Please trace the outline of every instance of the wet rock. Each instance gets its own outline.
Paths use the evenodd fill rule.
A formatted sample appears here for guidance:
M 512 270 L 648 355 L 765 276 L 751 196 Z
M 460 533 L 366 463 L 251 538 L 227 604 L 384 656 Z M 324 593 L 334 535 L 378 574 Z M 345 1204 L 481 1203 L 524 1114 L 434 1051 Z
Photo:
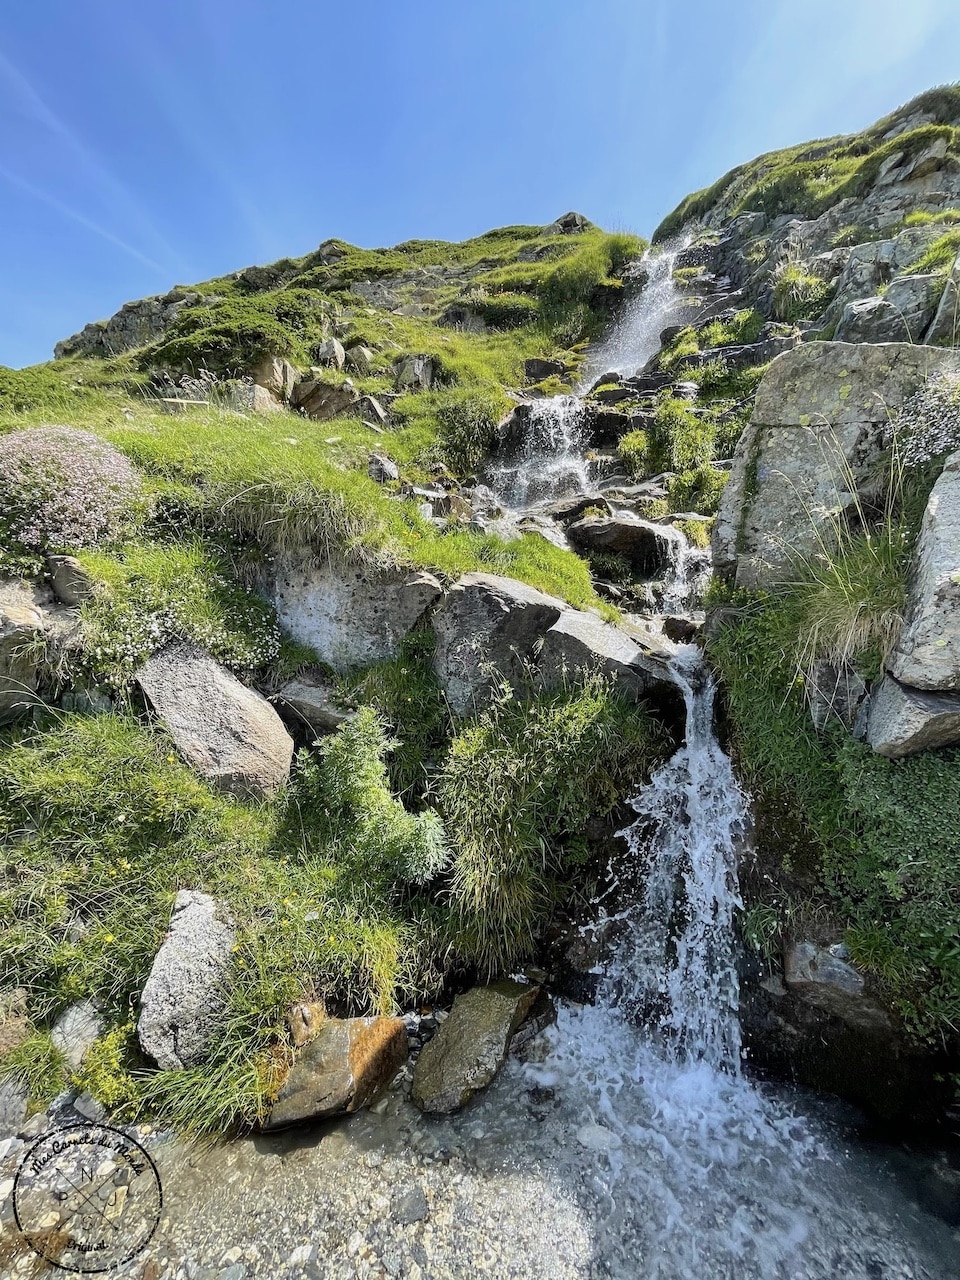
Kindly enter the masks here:
M 61 1052 L 72 1070 L 79 1070 L 89 1050 L 104 1030 L 103 1020 L 96 1006 L 88 999 L 70 1005 L 57 1019 L 51 1030 L 51 1040 L 56 1048 Z
M 226 982 L 235 934 L 227 912 L 211 895 L 182 889 L 176 895 L 167 934 L 155 958 L 141 996 L 141 1008 L 136 1030 L 142 1050 L 164 1070 L 179 1069 L 201 1062 L 221 1028 L 226 1005 Z
M 805 343 L 775 360 L 759 385 L 752 421 L 739 440 L 730 479 L 722 495 L 712 539 L 715 568 L 725 573 L 735 572 L 738 586 L 769 589 L 790 572 L 794 557 L 812 553 L 830 535 L 838 516 L 870 494 L 892 414 L 934 372 L 960 370 L 960 355 L 955 352 L 902 343 L 876 344 Z
M 812 942 L 804 941 L 788 947 L 784 955 L 784 983 L 789 991 L 853 1027 L 870 1032 L 892 1031 L 892 1022 L 883 1007 L 866 993 L 864 977 L 833 949 L 823 948 Z
M 563 602 L 512 579 L 481 573 L 464 575 L 447 593 L 434 614 L 433 623 L 437 641 L 434 657 L 435 670 L 454 714 L 461 714 L 480 702 L 498 675 L 512 681 L 520 679 L 539 639 L 556 621 L 566 606 Z
M 476 1092 L 489 1084 L 503 1066 L 511 1039 L 534 1004 L 540 989 L 537 985 L 508 980 L 470 990 L 456 999 L 449 1016 L 420 1054 L 414 1069 L 411 1097 L 420 1110 L 431 1113 L 449 1113 L 460 1109 Z
M 275 698 L 278 709 L 290 724 L 320 736 L 334 732 L 353 715 L 352 711 L 338 704 L 333 687 L 319 675 L 307 672 L 301 674 L 283 686 Z
M 347 379 L 342 382 L 332 382 L 324 379 L 322 371 L 318 370 L 296 384 L 291 396 L 291 404 L 309 418 L 316 421 L 325 421 L 355 410 L 360 398 L 359 394 L 351 381 Z
M 51 585 L 56 598 L 62 603 L 69 606 L 77 606 L 92 594 L 93 584 L 90 576 L 75 557 L 67 555 L 51 555 L 46 558 L 51 578 Z
M 814 666 L 807 682 L 807 695 L 814 727 L 821 732 L 831 720 L 839 719 L 848 730 L 854 726 L 861 707 L 867 696 L 867 686 L 862 677 L 848 664 L 837 665 L 826 660 L 819 660 Z
M 286 1019 L 292 1042 L 295 1047 L 300 1047 L 310 1041 L 318 1034 L 327 1020 L 326 1007 L 320 1002 L 301 1002 L 291 1006 Z
M 433 384 L 435 373 L 434 360 L 427 354 L 409 354 L 401 358 L 394 366 L 395 382 L 397 390 L 429 390 Z
M 387 455 L 380 453 L 374 453 L 370 455 L 368 466 L 368 474 L 377 484 L 385 484 L 399 480 L 399 470 L 397 466 Z
M 534 382 L 539 382 L 550 377 L 563 377 L 566 372 L 566 366 L 563 361 L 537 357 L 526 359 L 524 365 L 524 374 L 527 381 Z
M 270 590 L 280 623 L 293 638 L 311 647 L 320 659 L 338 672 L 376 662 L 395 655 L 401 642 L 441 594 L 440 582 L 430 574 L 368 565 L 360 566 L 328 561 L 319 566 L 308 560 L 288 559 L 277 564 Z
M 586 516 L 569 525 L 567 532 L 570 541 L 586 550 L 617 553 L 626 556 L 639 579 L 664 578 L 686 544 L 683 534 L 671 527 L 647 521 L 630 512 L 621 512 L 611 516 Z
M 874 751 L 889 758 L 898 758 L 960 742 L 960 694 L 931 692 L 902 685 L 892 677 L 886 676 L 877 690 L 872 694 L 866 719 L 866 739 Z
M 890 670 L 897 680 L 915 688 L 943 691 L 960 691 L 960 451 L 949 458 L 930 495 L 925 512 L 911 572 L 906 621 L 890 663 Z
M 25 603 L 0 603 L 0 724 L 6 723 L 29 711 L 37 702 L 36 692 L 38 687 L 44 624 L 40 611 Z
M 664 645 L 659 651 L 641 647 L 637 642 L 615 626 L 585 612 L 569 609 L 564 611 L 544 636 L 538 662 L 538 671 L 546 687 L 551 688 L 564 683 L 569 676 L 597 671 L 614 680 L 620 692 L 639 698 L 656 681 L 670 681 L 667 669 L 668 646 Z
M 300 1050 L 263 1127 L 273 1129 L 304 1121 L 355 1111 L 375 1101 L 402 1067 L 407 1058 L 407 1039 L 403 1019 L 367 1017 L 348 1019 L 328 1019 L 315 1037 Z
M 289 778 L 294 744 L 273 707 L 259 694 L 243 685 L 205 652 L 189 644 L 174 643 L 151 658 L 134 676 L 159 719 L 163 722 L 183 758 L 205 779 L 229 794 L 270 799 Z
M 346 357 L 343 346 L 337 338 L 333 337 L 327 339 L 318 345 L 315 352 L 315 357 L 319 364 L 339 370 L 343 369 Z

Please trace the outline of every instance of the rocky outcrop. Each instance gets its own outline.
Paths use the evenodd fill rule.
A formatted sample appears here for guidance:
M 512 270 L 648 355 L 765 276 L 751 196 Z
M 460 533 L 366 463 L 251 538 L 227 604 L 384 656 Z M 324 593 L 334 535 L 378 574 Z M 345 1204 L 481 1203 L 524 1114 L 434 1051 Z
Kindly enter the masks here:
M 511 579 L 482 573 L 465 574 L 448 592 L 434 614 L 433 623 L 437 641 L 433 664 L 452 710 L 459 715 L 478 705 L 498 677 L 513 683 L 524 680 L 535 662 L 534 645 L 567 608 L 564 602 Z
M 182 1069 L 202 1061 L 222 1025 L 230 955 L 235 935 L 227 913 L 210 895 L 183 889 L 176 894 L 168 932 L 156 956 L 141 996 L 141 1006 L 137 1029 L 141 1049 L 163 1070 Z
M 317 674 L 305 672 L 285 684 L 275 698 L 278 709 L 293 727 L 320 736 L 333 732 L 349 719 L 353 713 L 338 702 L 332 685 Z
M 899 758 L 925 750 L 930 750 L 960 742 L 960 694 L 932 692 L 904 685 L 887 675 L 871 696 L 866 721 L 866 739 L 874 751 L 889 758 Z
M 359 392 L 350 380 L 334 381 L 324 375 L 324 371 L 311 369 L 310 373 L 293 388 L 290 398 L 291 405 L 307 417 L 316 421 L 326 421 L 356 409 L 360 400 Z
M 901 277 L 893 281 L 884 293 L 848 303 L 844 309 L 836 328 L 835 337 L 837 341 L 878 343 L 891 342 L 921 342 L 934 317 L 942 291 L 943 280 L 940 276 L 915 274 Z
M 295 639 L 311 647 L 320 659 L 340 672 L 395 656 L 402 641 L 441 594 L 440 582 L 428 573 L 328 561 L 319 566 L 308 560 L 287 560 L 279 564 L 267 588 L 282 626 Z
M 960 356 L 956 352 L 906 344 L 858 345 L 839 343 L 807 343 L 774 360 L 759 386 L 752 421 L 737 445 L 731 476 L 722 496 L 712 540 L 715 567 L 746 588 L 770 587 L 788 573 L 795 557 L 809 554 L 830 537 L 837 518 L 868 494 L 869 482 L 884 446 L 891 416 L 932 373 L 960 370 Z
M 263 1126 L 270 1130 L 334 1115 L 353 1112 L 375 1101 L 391 1082 L 406 1061 L 408 1050 L 406 1028 L 401 1018 L 363 1017 L 350 1019 L 327 1019 L 315 1036 L 299 1051 Z
M 203 777 L 219 789 L 238 795 L 260 799 L 273 797 L 289 776 L 294 744 L 276 712 L 267 700 L 242 684 L 202 650 L 176 642 L 148 660 L 135 677 L 153 709 L 166 728 L 183 758 Z
M 0 724 L 4 724 L 26 713 L 36 703 L 44 625 L 43 618 L 39 610 L 14 598 L 7 602 L 0 600 Z
M 618 691 L 638 698 L 655 683 L 671 680 L 667 668 L 671 647 L 665 644 L 659 651 L 648 644 L 643 647 L 617 627 L 585 612 L 566 609 L 544 636 L 538 656 L 538 672 L 546 687 L 558 686 L 571 676 L 598 672 L 615 682 Z
M 435 1035 L 422 1050 L 414 1069 L 411 1098 L 422 1111 L 437 1114 L 451 1113 L 463 1107 L 476 1092 L 490 1084 L 505 1062 L 512 1037 L 532 1008 L 540 989 L 537 985 L 508 980 L 471 990 L 455 1000 L 452 1010 Z
M 921 689 L 943 691 L 960 691 L 960 455 L 960 451 L 949 458 L 930 495 L 925 511 L 911 574 L 907 616 L 890 664 L 891 673 L 902 683 Z
M 953 347 L 960 347 L 960 254 L 958 254 L 945 284 L 936 313 L 924 340 L 931 344 Z
M 205 295 L 181 289 L 175 289 L 166 294 L 127 303 L 109 319 L 88 324 L 78 333 L 57 343 L 54 350 L 55 360 L 77 356 L 107 358 L 144 345 L 164 335 L 173 325 L 183 310 L 193 307 L 210 305 L 221 300 L 218 295 Z
M 586 515 L 570 524 L 567 529 L 567 535 L 572 543 L 585 550 L 619 554 L 626 557 L 639 580 L 662 578 L 677 561 L 686 543 L 683 533 L 667 525 L 651 523 L 630 512 L 619 512 L 612 516 Z
M 801 941 L 788 947 L 784 954 L 784 983 L 789 991 L 828 1013 L 839 1018 L 849 1026 L 866 1031 L 888 1032 L 893 1028 L 887 1011 L 867 993 L 864 977 L 849 961 L 842 946 L 825 948 L 809 941 Z

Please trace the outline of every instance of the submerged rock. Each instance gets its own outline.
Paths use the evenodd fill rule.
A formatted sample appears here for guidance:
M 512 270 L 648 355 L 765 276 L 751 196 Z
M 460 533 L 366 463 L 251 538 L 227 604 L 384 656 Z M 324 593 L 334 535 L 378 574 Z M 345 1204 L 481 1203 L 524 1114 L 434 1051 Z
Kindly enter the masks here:
M 456 999 L 449 1015 L 420 1054 L 413 1073 L 412 1099 L 421 1110 L 432 1113 L 447 1113 L 458 1110 L 477 1092 L 493 1080 L 505 1062 L 511 1039 L 532 1008 L 540 990 L 539 986 L 508 980 L 474 988 Z
M 226 911 L 213 897 L 201 892 L 181 890 L 176 895 L 167 935 L 156 956 L 141 996 L 141 1010 L 136 1029 L 142 1050 L 164 1070 L 183 1068 L 201 1062 L 222 1025 L 226 1001 L 226 984 L 230 956 L 235 934 Z
M 172 644 L 147 661 L 135 677 L 158 717 L 163 722 L 182 756 L 198 773 L 218 788 L 236 795 L 270 799 L 289 778 L 294 744 L 273 707 L 259 694 L 243 685 L 205 652 L 188 644 Z
M 373 1102 L 391 1082 L 406 1060 L 408 1048 L 405 1024 L 401 1018 L 363 1017 L 350 1019 L 328 1019 L 299 1052 L 264 1124 L 264 1129 L 275 1129 L 299 1122 L 355 1111 Z

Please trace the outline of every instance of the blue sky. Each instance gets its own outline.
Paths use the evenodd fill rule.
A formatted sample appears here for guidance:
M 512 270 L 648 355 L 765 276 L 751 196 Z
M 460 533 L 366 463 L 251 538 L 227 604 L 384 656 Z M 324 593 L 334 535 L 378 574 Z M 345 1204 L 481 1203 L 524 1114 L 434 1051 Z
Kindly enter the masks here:
M 863 127 L 926 87 L 960 79 L 960 7 L 955 0 L 620 0 L 508 0 L 330 3 L 302 0 L 50 0 L 10 3 L 0 17 L 0 364 L 18 366 L 49 358 L 54 342 L 132 299 L 259 262 L 304 253 L 331 235 L 370 247 L 414 237 L 460 239 L 506 223 L 543 223 L 574 207 L 601 224 L 648 233 L 682 196 L 766 149 Z

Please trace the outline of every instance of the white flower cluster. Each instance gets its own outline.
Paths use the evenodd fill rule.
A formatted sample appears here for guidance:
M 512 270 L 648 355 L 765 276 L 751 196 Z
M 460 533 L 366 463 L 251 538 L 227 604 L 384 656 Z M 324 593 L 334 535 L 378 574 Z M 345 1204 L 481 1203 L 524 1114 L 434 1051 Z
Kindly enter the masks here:
M 902 461 L 908 467 L 920 466 L 931 460 L 960 449 L 960 377 L 945 374 L 931 376 L 922 387 L 904 402 L 893 424 L 894 436 L 899 445 Z
M 93 434 L 66 426 L 48 426 L 17 431 L 0 437 L 0 510 L 7 535 L 31 550 L 75 549 L 118 537 L 130 516 L 141 493 L 139 473 L 124 455 Z

